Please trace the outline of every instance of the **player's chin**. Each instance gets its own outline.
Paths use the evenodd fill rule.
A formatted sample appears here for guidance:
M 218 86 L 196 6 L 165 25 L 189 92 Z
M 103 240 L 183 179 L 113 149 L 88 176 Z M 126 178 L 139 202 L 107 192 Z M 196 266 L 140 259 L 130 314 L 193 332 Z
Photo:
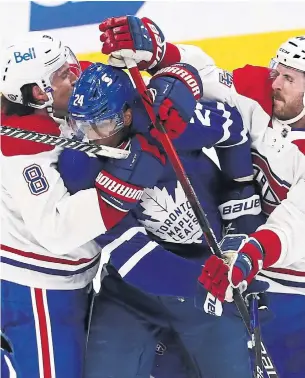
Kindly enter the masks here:
M 273 115 L 279 119 L 284 119 L 285 117 L 285 106 L 283 102 L 281 101 L 275 100 L 273 104 Z

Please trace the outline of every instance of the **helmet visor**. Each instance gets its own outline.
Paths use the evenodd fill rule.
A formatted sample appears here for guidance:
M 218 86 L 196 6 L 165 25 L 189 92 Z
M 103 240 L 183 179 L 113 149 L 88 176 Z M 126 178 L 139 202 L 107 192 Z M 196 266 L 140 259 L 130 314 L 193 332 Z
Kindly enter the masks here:
M 278 59 L 276 58 L 272 58 L 269 64 L 269 68 L 274 69 L 276 70 L 279 63 Z
M 52 86 L 57 84 L 59 80 L 60 81 L 70 77 L 71 82 L 72 81 L 76 81 L 80 76 L 82 72 L 80 64 L 78 60 L 72 51 L 69 47 L 65 47 L 65 51 L 64 52 L 66 60 L 65 61 L 63 65 L 50 75 L 50 82 Z
M 80 63 L 77 58 L 73 52 L 69 47 L 65 46 L 65 54 L 67 54 L 67 59 L 66 61 L 69 65 L 71 73 L 72 73 L 77 77 L 75 78 L 79 78 L 82 72 L 82 69 Z
M 114 135 L 124 127 L 123 114 L 120 116 L 117 115 L 112 118 L 98 121 L 94 121 L 76 120 L 70 117 L 69 122 L 70 126 L 72 129 L 75 135 L 79 136 L 80 135 L 84 135 L 91 141 L 108 138 Z

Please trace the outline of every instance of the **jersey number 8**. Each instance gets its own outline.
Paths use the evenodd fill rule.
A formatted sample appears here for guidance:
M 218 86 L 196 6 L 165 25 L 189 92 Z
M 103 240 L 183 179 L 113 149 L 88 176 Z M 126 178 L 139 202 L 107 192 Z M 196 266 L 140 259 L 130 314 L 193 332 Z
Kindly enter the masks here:
M 49 189 L 49 185 L 47 181 L 40 166 L 36 164 L 32 164 L 24 169 L 23 174 L 24 177 L 32 194 L 35 195 L 39 195 L 45 192 Z

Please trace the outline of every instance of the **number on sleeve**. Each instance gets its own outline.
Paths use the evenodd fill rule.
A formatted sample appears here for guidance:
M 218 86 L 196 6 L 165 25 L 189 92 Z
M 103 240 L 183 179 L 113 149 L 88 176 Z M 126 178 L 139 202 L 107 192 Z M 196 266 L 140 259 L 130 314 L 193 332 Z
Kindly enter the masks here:
M 212 112 L 208 109 L 203 109 L 203 105 L 199 102 L 196 104 L 195 115 L 199 121 L 200 121 L 203 126 L 211 126 L 210 113 Z M 192 117 L 190 121 L 190 123 L 194 123 L 195 121 L 194 117 Z
M 40 166 L 36 164 L 32 164 L 24 169 L 23 174 L 24 177 L 32 194 L 35 195 L 39 195 L 49 190 L 49 185 L 47 179 L 46 179 Z

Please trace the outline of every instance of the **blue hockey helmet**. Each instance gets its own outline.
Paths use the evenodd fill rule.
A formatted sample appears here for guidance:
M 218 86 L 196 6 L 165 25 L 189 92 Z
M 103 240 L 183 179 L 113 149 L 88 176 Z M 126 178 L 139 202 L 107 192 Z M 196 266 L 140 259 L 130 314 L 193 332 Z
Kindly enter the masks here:
M 84 71 L 75 85 L 72 95 L 70 99 L 68 108 L 70 115 L 70 123 L 72 127 L 77 134 L 82 133 L 86 135 L 89 140 L 103 139 L 113 135 L 124 127 L 124 118 L 123 114 L 127 104 L 131 108 L 135 95 L 135 90 L 129 76 L 122 70 L 111 66 L 100 63 L 93 64 Z

